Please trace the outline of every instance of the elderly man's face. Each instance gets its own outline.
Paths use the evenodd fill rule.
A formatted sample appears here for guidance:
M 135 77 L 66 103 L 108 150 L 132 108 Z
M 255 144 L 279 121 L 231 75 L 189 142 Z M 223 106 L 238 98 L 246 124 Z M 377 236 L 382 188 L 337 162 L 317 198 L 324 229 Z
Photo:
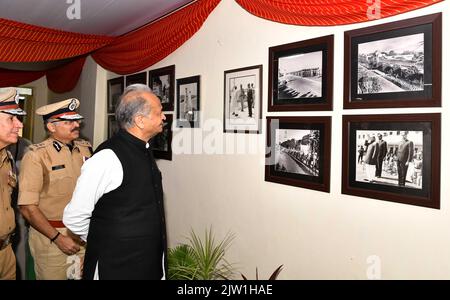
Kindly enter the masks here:
M 11 144 L 17 143 L 20 129 L 23 128 L 23 124 L 15 115 L 11 115 L 6 113 L 0 112 L 0 150 L 7 146 Z
M 156 135 L 161 132 L 162 132 L 163 128 L 163 122 L 166 118 L 162 111 L 162 107 L 159 99 L 154 95 L 150 93 L 144 93 L 142 96 L 148 101 L 151 107 L 149 115 L 145 116 L 144 121 L 144 129 L 150 138 Z

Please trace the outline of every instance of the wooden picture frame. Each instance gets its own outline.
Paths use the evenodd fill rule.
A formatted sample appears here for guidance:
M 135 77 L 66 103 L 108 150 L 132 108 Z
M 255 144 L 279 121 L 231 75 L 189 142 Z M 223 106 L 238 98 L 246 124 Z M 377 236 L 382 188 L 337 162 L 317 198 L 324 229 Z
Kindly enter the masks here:
M 117 105 L 124 90 L 124 77 L 122 76 L 107 81 L 107 113 L 114 113 Z
M 200 123 L 200 75 L 178 79 L 177 80 L 177 90 L 176 117 L 176 126 L 186 128 L 198 128 Z
M 441 74 L 442 30 L 442 13 L 430 15 L 354 30 L 344 32 L 344 109 L 371 108 L 416 107 L 441 107 Z
M 153 152 L 154 157 L 158 159 L 172 160 L 172 131 L 173 115 L 168 114 L 164 123 L 163 131 L 157 135 L 152 139 L 151 145 Z
M 228 133 L 260 134 L 261 130 L 262 110 L 262 65 L 256 65 L 247 67 L 229 70 L 224 71 L 224 89 L 223 132 Z
M 128 87 L 129 85 L 136 84 L 142 84 L 147 85 L 147 72 L 142 72 L 140 73 L 133 74 L 131 75 L 127 75 L 125 79 L 126 83 L 125 87 Z
M 333 70 L 334 38 L 333 34 L 321 37 L 277 46 L 269 47 L 269 75 L 268 98 L 268 111 L 306 111 L 317 110 L 329 111 L 333 109 Z
M 111 137 L 116 133 L 118 132 L 119 128 L 119 126 L 116 120 L 115 115 L 108 115 L 108 134 L 107 138 L 109 139 Z
M 330 165 L 331 143 L 331 117 L 325 116 L 323 117 L 267 117 L 267 137 L 266 144 L 267 150 L 265 172 L 265 181 L 311 189 L 329 193 L 330 189 Z
M 342 167 L 342 193 L 352 195 L 408 204 L 440 209 L 440 160 L 441 114 L 437 113 L 430 114 L 404 114 L 382 115 L 344 115 L 342 124 L 343 134 Z
M 175 65 L 169 66 L 149 71 L 149 86 L 155 94 L 160 100 L 164 111 L 174 111 L 174 103 L 175 81 Z

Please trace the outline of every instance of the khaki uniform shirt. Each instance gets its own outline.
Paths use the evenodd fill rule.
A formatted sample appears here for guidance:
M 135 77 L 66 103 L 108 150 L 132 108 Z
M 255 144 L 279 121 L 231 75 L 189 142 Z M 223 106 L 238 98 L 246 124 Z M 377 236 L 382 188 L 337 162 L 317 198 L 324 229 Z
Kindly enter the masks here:
M 23 158 L 21 164 L 19 180 L 20 180 L 18 205 L 37 205 L 48 220 L 62 220 L 63 211 L 65 207 L 71 199 L 72 195 L 84 161 L 92 155 L 92 148 L 89 142 L 82 140 L 75 140 L 72 152 L 67 145 L 52 138 L 49 138 L 41 143 L 30 146 L 28 151 Z
M 0 151 L 0 239 L 6 238 L 4 237 L 15 229 L 15 225 L 14 212 L 11 206 L 11 194 L 14 187 L 16 187 L 17 180 L 16 175 L 13 170 L 11 164 L 13 161 L 12 156 L 5 148 Z

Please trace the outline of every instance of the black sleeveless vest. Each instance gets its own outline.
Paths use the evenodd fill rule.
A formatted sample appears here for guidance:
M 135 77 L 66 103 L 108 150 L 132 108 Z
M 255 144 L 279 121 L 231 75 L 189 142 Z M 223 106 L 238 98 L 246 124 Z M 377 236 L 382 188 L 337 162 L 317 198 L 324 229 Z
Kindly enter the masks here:
M 161 174 L 156 164 L 150 149 L 146 149 L 146 143 L 121 129 L 117 134 L 99 146 L 96 152 L 106 149 L 111 149 L 121 162 L 123 171 L 123 180 L 121 185 L 116 189 L 102 196 L 98 201 L 93 211 L 89 229 L 83 275 L 83 279 L 92 279 L 98 262 L 99 279 L 152 279 L 159 280 L 162 276 L 162 256 L 167 257 L 167 249 Z M 165 259 L 164 265 L 167 275 L 167 264 Z

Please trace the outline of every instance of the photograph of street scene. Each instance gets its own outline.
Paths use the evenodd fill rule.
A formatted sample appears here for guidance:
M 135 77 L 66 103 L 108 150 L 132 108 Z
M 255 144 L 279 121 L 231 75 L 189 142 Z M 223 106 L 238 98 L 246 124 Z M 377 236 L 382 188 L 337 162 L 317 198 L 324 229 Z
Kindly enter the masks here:
M 320 130 L 304 130 L 282 129 L 277 129 L 275 132 L 275 171 L 281 172 L 298 174 L 312 176 L 316 177 L 319 176 L 320 134 Z
M 416 34 L 358 44 L 358 59 L 357 94 L 396 93 L 394 92 L 417 91 L 424 91 L 424 33 Z
M 298 54 L 279 58 L 278 63 L 278 99 L 318 98 L 322 97 L 322 51 Z
M 370 130 L 357 130 L 356 135 L 357 149 L 355 149 L 356 157 L 355 177 L 356 181 L 368 183 L 394 186 L 418 189 L 422 189 L 423 151 L 423 131 L 404 131 Z

